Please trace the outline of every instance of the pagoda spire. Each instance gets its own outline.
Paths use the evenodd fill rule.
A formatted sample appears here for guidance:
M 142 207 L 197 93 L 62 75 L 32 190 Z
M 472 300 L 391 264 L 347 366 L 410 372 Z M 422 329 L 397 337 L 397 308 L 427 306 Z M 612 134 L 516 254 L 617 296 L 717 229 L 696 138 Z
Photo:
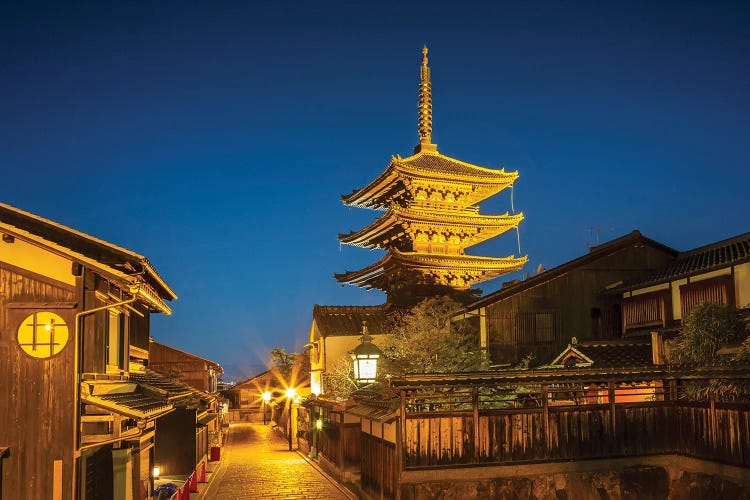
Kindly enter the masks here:
M 428 65 L 428 47 L 425 45 L 422 50 L 423 57 L 420 72 L 419 96 L 418 105 L 418 131 L 420 139 L 420 143 L 413 149 L 415 153 L 425 152 L 430 151 L 437 152 L 437 145 L 431 143 L 432 127 L 432 97 L 431 92 L 430 69 Z

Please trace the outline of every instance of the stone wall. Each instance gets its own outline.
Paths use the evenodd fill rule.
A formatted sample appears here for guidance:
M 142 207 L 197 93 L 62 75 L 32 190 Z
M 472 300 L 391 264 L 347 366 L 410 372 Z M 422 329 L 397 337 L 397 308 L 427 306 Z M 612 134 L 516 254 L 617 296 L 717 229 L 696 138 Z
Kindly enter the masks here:
M 603 463 L 577 463 L 573 468 L 588 468 L 593 470 L 550 470 L 545 474 L 528 474 L 535 469 L 544 469 L 547 465 L 529 466 L 526 471 L 516 468 L 513 475 L 504 477 L 488 477 L 483 468 L 467 467 L 462 469 L 459 475 L 454 468 L 448 476 L 438 480 L 405 483 L 401 483 L 401 496 L 402 500 L 443 499 L 517 499 L 592 500 L 625 499 L 631 500 L 682 499 L 750 499 L 750 471 L 679 457 L 650 457 L 645 464 L 630 464 L 614 461 L 611 468 L 594 470 Z M 698 471 L 703 463 L 706 470 Z

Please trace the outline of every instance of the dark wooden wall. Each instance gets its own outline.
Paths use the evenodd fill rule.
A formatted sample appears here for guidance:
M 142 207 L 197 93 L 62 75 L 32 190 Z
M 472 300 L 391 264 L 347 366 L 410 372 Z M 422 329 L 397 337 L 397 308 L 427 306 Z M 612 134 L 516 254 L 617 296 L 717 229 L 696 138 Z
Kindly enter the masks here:
M 181 381 L 197 389 L 204 391 L 209 391 L 209 375 L 208 371 L 209 367 L 206 361 L 202 360 L 190 355 L 157 343 L 151 343 L 149 349 L 149 366 L 154 370 L 166 373 L 172 370 L 178 370 L 182 375 Z
M 195 453 L 199 445 L 196 441 L 196 410 L 192 409 L 176 408 L 175 410 L 157 420 L 154 451 L 154 465 L 161 468 L 161 475 L 167 476 L 169 475 L 190 474 L 197 464 L 198 458 Z
M 621 332 L 621 320 L 619 316 L 619 299 L 615 296 L 604 296 L 605 286 L 619 281 L 642 276 L 645 272 L 664 266 L 673 259 L 669 254 L 647 245 L 628 247 L 571 270 L 555 278 L 486 306 L 487 325 L 489 348 L 494 363 L 516 363 L 527 353 L 534 352 L 540 361 L 550 361 L 575 335 L 579 340 L 597 338 L 618 338 Z M 554 338 L 541 340 L 535 339 L 537 313 L 550 313 L 554 330 Z
M 63 498 L 70 498 L 71 494 L 74 418 L 74 340 L 75 292 L 73 287 L 0 263 L 0 384 L 0 446 L 10 446 L 10 456 L 4 460 L 2 468 L 2 499 L 52 498 L 54 460 L 63 460 L 62 486 Z M 69 342 L 59 354 L 47 359 L 32 358 L 17 345 L 16 334 L 18 327 L 25 317 L 37 310 L 51 311 L 63 318 L 69 329 Z

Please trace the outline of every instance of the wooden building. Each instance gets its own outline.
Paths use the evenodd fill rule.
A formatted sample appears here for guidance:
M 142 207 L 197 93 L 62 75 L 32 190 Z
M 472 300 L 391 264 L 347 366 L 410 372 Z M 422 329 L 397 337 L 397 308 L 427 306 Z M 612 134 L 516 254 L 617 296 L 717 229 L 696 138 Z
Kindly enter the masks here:
M 117 499 L 144 498 L 149 489 L 156 419 L 172 411 L 173 405 L 132 378 L 132 374 L 144 372 L 148 361 L 150 314 L 154 313 L 171 314 L 167 302 L 177 297 L 144 256 L 5 204 L 0 204 L 0 377 L 6 388 L 0 392 L 0 449 L 8 448 L 8 456 L 2 461 L 2 499 L 50 498 L 55 499 Z
M 481 347 L 487 348 L 493 364 L 515 364 L 530 352 L 543 362 L 551 360 L 573 336 L 580 340 L 595 339 L 619 339 L 622 334 L 621 299 L 609 292 L 628 280 L 640 279 L 673 262 L 678 252 L 644 236 L 638 231 L 594 247 L 585 255 L 521 281 L 510 282 L 497 291 L 467 305 L 465 317 L 476 316 L 480 318 Z
M 151 339 L 149 345 L 149 367 L 158 372 L 177 376 L 180 381 L 193 388 L 209 393 L 216 393 L 218 378 L 224 373 L 222 368 L 218 363 L 196 355 L 156 341 Z
M 653 331 L 668 332 L 679 328 L 683 321 L 695 306 L 703 302 L 716 302 L 732 306 L 744 313 L 750 312 L 750 232 L 684 252 L 680 252 L 674 260 L 640 280 L 631 280 L 614 291 L 622 301 L 622 333 L 627 336 L 639 335 Z
M 420 141 L 408 158 L 393 157 L 384 171 L 367 185 L 341 198 L 346 205 L 384 211 L 382 216 L 361 230 L 339 235 L 339 239 L 343 243 L 370 249 L 383 248 L 387 254 L 379 261 L 362 269 L 334 275 L 338 281 L 366 288 L 377 288 L 386 292 L 389 303 L 408 306 L 435 295 L 449 295 L 468 290 L 470 286 L 521 268 L 528 258 L 511 256 L 501 258 L 469 255 L 464 252 L 467 248 L 517 227 L 524 214 L 481 215 L 478 203 L 512 186 L 518 176 L 518 172 L 484 168 L 443 155 L 432 142 L 432 104 L 430 70 L 425 46 L 420 70 L 418 130 Z
M 366 322 L 369 333 L 373 338 L 374 343 L 383 348 L 388 333 L 390 321 L 388 316 L 392 309 L 389 305 L 375 306 L 327 306 L 315 305 L 313 311 L 313 319 L 308 339 L 310 362 L 311 392 L 316 395 L 325 395 L 326 391 L 323 374 L 332 369 L 343 359 L 350 362 L 349 353 L 360 344 L 363 326 Z

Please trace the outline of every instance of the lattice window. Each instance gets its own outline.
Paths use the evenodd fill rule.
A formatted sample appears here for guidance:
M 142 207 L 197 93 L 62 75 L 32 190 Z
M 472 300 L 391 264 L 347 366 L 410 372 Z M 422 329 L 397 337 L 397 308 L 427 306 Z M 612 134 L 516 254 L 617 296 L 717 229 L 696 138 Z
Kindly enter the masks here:
M 732 276 L 721 276 L 714 278 L 687 284 L 680 286 L 680 293 L 682 316 L 683 321 L 697 305 L 706 302 L 711 302 L 730 305 L 734 305 L 733 288 Z
M 668 290 L 627 297 L 623 302 L 622 312 L 625 329 L 653 326 L 664 326 L 667 320 L 668 311 L 671 311 L 671 307 L 667 307 L 667 302 L 670 296 Z

